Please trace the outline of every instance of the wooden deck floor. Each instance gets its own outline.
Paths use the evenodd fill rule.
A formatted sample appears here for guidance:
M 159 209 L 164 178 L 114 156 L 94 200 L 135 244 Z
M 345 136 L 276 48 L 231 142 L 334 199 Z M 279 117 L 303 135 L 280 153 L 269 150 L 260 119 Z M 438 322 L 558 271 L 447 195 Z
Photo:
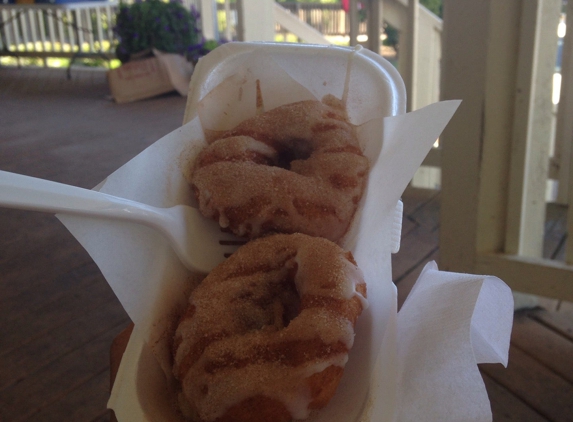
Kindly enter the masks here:
M 109 349 L 112 340 L 130 321 L 89 256 L 53 216 L 0 208 L 0 421 L 53 421 L 102 422 L 110 419 L 105 407 L 109 392 Z M 65 71 L 0 68 L 0 169 L 90 188 L 151 143 L 177 127 L 181 121 L 186 100 L 175 95 L 119 106 L 107 100 L 108 91 L 104 73 L 74 71 L 72 81 L 65 80 Z M 508 370 L 496 365 L 483 365 L 482 372 L 490 395 L 495 421 L 573 421 L 573 306 L 546 301 L 547 310 L 536 309 L 516 314 Z M 439 192 L 409 189 L 404 196 L 405 210 L 401 251 L 393 257 L 393 273 L 401 303 L 427 261 L 439 258 Z M 563 233 L 559 228 L 561 215 L 557 207 L 549 212 L 547 253 L 557 256 Z

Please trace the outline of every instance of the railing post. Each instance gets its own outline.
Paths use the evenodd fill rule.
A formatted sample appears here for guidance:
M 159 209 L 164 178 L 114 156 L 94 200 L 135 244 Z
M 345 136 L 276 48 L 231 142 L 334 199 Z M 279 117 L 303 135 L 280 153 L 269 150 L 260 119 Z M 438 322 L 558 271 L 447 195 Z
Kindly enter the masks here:
M 488 33 L 483 30 L 489 27 L 489 13 L 491 0 L 475 1 L 444 0 L 444 30 L 442 82 L 441 97 L 446 100 L 453 99 L 461 99 L 462 103 L 453 118 L 440 137 L 442 148 L 442 194 L 440 210 L 440 270 L 472 273 L 475 267 L 477 230 L 476 223 L 478 217 L 476 203 L 479 189 L 480 152 L 483 139 L 485 88 L 486 81 L 485 77 L 488 47 Z
M 367 28 L 368 34 L 368 48 L 375 53 L 380 54 L 381 46 L 381 42 L 380 38 L 381 33 L 382 11 L 382 0 L 369 0 L 368 7 L 368 24 Z
M 503 253 L 505 249 L 509 176 L 509 167 L 511 160 L 511 143 L 513 127 L 512 122 L 515 104 L 515 84 L 518 66 L 518 55 L 521 0 L 506 0 L 502 2 L 492 1 L 489 10 L 489 23 L 482 26 L 489 27 L 486 37 L 490 40 L 487 44 L 483 104 L 482 138 L 480 142 L 479 153 L 480 168 L 478 177 L 479 181 L 477 196 L 476 255 L 485 254 Z
M 569 235 L 566 247 L 566 254 L 565 259 L 568 264 L 573 264 L 573 208 L 571 198 L 573 198 L 573 171 L 571 171 L 571 165 L 573 161 L 573 120 L 572 116 L 573 110 L 573 1 L 569 0 L 567 7 L 566 14 L 567 31 L 563 41 L 561 80 L 561 92 L 558 113 L 558 119 L 557 136 L 562 136 L 562 145 L 569 145 L 569 157 L 568 180 L 562 180 L 560 170 L 560 176 L 559 185 L 565 184 L 568 189 L 568 208 L 567 231 Z
M 217 17 L 216 2 L 213 0 L 201 0 L 201 22 L 202 32 L 203 36 L 207 39 L 212 39 L 219 40 Z
M 349 46 L 353 46 L 357 45 L 358 30 L 359 25 L 358 16 L 358 4 L 357 0 L 349 0 L 349 24 L 350 28 L 349 35 Z
M 225 20 L 226 24 L 224 33 L 227 41 L 231 41 L 232 39 L 231 29 L 230 25 L 231 21 L 231 17 L 230 0 L 224 0 L 224 4 Z
M 405 55 L 404 71 L 402 75 L 405 83 L 407 95 L 407 110 L 412 111 L 413 107 L 416 103 L 416 79 L 417 57 L 419 11 L 419 0 L 408 0 L 407 17 L 407 32 L 402 34 L 403 39 L 402 44 L 405 48 L 403 52 Z
M 573 149 L 573 65 L 573 1 L 569 1 L 567 6 L 566 17 L 567 31 L 563 40 L 561 70 L 561 84 L 560 97 L 557 111 L 556 132 L 556 150 L 559 166 L 559 181 L 558 202 L 565 204 L 570 204 L 572 196 L 570 192 L 573 185 L 571 178 L 573 174 L 571 170 Z M 573 255 L 569 261 L 573 263 Z M 570 249 L 573 254 L 573 246 Z M 567 243 L 572 245 L 573 241 Z
M 238 28 L 237 34 L 239 41 L 274 41 L 275 31 L 274 0 L 237 0 Z
M 545 198 L 549 158 L 549 152 L 552 117 L 552 85 L 555 68 L 557 44 L 556 31 L 561 8 L 561 0 L 529 0 L 522 3 L 522 9 L 516 90 L 510 170 L 510 183 L 508 191 L 508 204 L 507 229 L 505 251 L 508 253 L 534 257 L 542 257 L 545 215 Z

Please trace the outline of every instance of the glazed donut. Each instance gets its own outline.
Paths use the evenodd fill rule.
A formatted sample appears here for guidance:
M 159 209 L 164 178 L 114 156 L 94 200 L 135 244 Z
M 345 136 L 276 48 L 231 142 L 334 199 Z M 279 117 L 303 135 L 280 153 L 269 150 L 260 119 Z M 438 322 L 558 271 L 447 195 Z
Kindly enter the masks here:
M 307 418 L 311 410 L 324 407 L 334 394 L 343 372 L 354 337 L 354 323 L 366 305 L 366 285 L 352 255 L 326 239 L 299 234 L 275 234 L 248 242 L 211 272 L 190 296 L 188 308 L 180 320 L 173 340 L 174 374 L 181 384 L 180 406 L 184 414 L 194 421 L 280 422 Z
M 242 237 L 255 238 L 267 233 L 302 233 L 326 238 L 336 242 L 346 233 L 364 190 L 368 169 L 368 161 L 362 154 L 354 128 L 348 121 L 342 102 L 329 94 L 321 101 L 304 101 L 279 107 L 243 122 L 233 129 L 223 133 L 207 134 L 209 144 L 198 156 L 191 178 L 191 183 L 203 215 L 219 221 L 221 226 Z

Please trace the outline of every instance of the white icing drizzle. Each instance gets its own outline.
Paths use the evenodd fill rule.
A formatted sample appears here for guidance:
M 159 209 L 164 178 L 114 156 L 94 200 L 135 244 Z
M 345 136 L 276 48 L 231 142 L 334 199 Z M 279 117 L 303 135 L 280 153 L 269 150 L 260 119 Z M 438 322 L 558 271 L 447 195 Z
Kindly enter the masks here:
M 277 235 L 251 242 L 246 247 L 254 243 L 262 245 L 259 249 L 249 250 L 249 256 L 240 256 L 242 247 L 227 262 L 234 260 L 242 263 L 238 270 L 250 268 L 246 259 L 251 259 L 259 265 L 271 256 L 274 262 L 282 262 L 282 267 L 238 275 L 233 268 L 218 267 L 191 296 L 190 301 L 196 309 L 192 316 L 182 321 L 177 331 L 182 340 L 175 354 L 175 374 L 197 340 L 219 332 L 223 328 L 228 334 L 207 345 L 196 362 L 192 364 L 182 381 L 183 392 L 190 405 L 204 421 L 212 421 L 223 416 L 230 408 L 248 398 L 262 396 L 282 402 L 294 419 L 306 419 L 309 415 L 309 405 L 312 399 L 307 378 L 332 366 L 344 368 L 354 341 L 353 323 L 345 315 L 334 312 L 327 305 L 305 307 L 284 327 L 278 327 L 268 320 L 270 314 L 263 308 L 245 308 L 245 303 L 235 299 L 244 295 L 246 285 L 254 298 L 265 292 L 265 286 L 285 280 L 292 268 L 298 268 L 293 281 L 299 297 L 321 297 L 347 301 L 357 296 L 364 309 L 367 300 L 357 290 L 357 286 L 364 283 L 361 271 L 344 256 L 340 248 L 324 239 L 313 238 L 303 235 Z M 261 329 L 258 321 L 266 321 Z M 253 321 L 257 327 L 252 329 Z

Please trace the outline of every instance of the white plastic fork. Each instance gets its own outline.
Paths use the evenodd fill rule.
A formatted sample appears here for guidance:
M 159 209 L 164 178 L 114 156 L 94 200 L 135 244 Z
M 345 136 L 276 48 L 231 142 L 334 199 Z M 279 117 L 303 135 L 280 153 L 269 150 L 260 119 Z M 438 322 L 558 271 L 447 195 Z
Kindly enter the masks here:
M 217 223 L 202 216 L 198 210 L 185 205 L 179 205 L 169 208 L 160 208 L 95 191 L 4 171 L 0 171 L 0 207 L 78 215 L 136 222 L 158 230 L 168 239 L 179 258 L 188 269 L 206 274 L 237 249 L 245 241 L 231 234 L 222 232 Z

